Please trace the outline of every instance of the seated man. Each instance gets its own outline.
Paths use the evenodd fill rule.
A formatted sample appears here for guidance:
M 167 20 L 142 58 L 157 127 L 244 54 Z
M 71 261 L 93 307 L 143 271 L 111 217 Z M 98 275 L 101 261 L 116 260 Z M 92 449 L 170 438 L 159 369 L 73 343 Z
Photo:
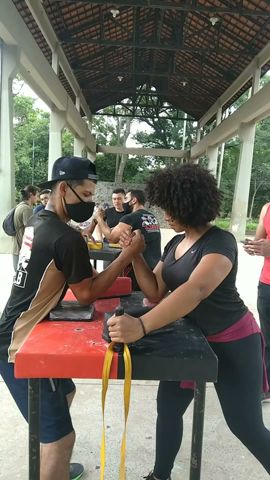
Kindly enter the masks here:
M 104 220 L 110 228 L 114 228 L 125 214 L 123 207 L 123 205 L 125 198 L 125 193 L 124 189 L 120 188 L 115 188 L 112 193 L 112 202 L 113 206 L 105 209 L 103 209 L 104 214 L 103 216 Z M 93 233 L 96 239 L 107 242 L 109 241 L 103 235 L 99 225 L 97 225 L 95 230 Z M 103 269 L 107 268 L 107 266 L 112 262 L 108 261 L 103 261 Z M 87 229 L 85 229 L 84 234 L 87 234 Z
M 61 157 L 54 162 L 51 180 L 41 186 L 52 190 L 46 208 L 37 215 L 33 215 L 27 224 L 19 257 L 19 264 L 9 299 L 0 320 L 0 372 L 24 418 L 28 420 L 28 389 L 27 380 L 14 378 L 14 365 L 16 353 L 36 324 L 46 318 L 61 298 L 67 284 L 81 304 L 90 304 L 100 296 L 102 292 L 108 288 L 119 274 L 130 262 L 133 256 L 142 250 L 141 244 L 131 245 L 127 250 L 123 250 L 116 260 L 104 271 L 98 275 L 92 268 L 89 259 L 87 246 L 81 234 L 66 224 L 71 219 L 79 223 L 91 217 L 94 207 L 93 197 L 97 180 L 95 165 L 87 159 L 78 157 Z M 71 379 L 41 379 L 41 409 L 40 430 L 41 452 L 41 480 L 70 480 L 69 464 L 75 439 L 75 435 L 69 411 L 69 407 L 75 393 L 75 386 Z
M 35 214 L 44 209 L 46 206 L 48 202 L 49 198 L 51 192 L 50 189 L 43 189 L 45 190 L 41 190 L 39 194 L 39 199 L 41 203 L 36 206 L 33 211 L 34 215 Z
M 104 220 L 103 211 L 99 210 L 96 214 L 94 220 L 90 226 L 93 228 L 96 222 L 100 228 L 103 235 L 108 241 L 114 243 L 118 242 L 122 233 L 127 231 L 127 229 L 133 231 L 139 229 L 143 234 L 145 242 L 145 249 L 143 253 L 144 258 L 148 266 L 153 270 L 161 257 L 161 240 L 160 227 L 158 221 L 154 215 L 144 208 L 145 200 L 145 196 L 143 191 L 134 189 L 127 192 L 123 206 L 125 215 L 121 218 L 119 223 L 114 228 L 110 228 Z M 131 277 L 133 290 L 139 290 L 139 287 L 131 265 L 129 265 L 125 270 L 124 274 Z

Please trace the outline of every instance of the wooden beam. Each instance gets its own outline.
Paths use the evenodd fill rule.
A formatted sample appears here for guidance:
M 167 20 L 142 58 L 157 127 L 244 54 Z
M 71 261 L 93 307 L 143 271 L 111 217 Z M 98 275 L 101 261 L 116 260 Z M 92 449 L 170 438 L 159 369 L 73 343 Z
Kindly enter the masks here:
M 111 146 L 97 145 L 97 153 L 125 154 L 131 155 L 154 156 L 169 157 L 180 158 L 184 158 L 188 157 L 188 152 L 185 150 L 168 149 L 162 148 L 151 148 L 135 147 Z

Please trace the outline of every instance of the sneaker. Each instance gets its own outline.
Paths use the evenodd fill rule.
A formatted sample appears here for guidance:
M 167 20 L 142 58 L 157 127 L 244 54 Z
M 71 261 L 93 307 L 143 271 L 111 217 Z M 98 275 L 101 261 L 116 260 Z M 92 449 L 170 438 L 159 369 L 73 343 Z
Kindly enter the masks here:
M 84 468 L 82 464 L 78 463 L 70 463 L 70 480 L 78 480 L 82 477 L 84 472 Z
M 145 480 L 156 480 L 154 476 L 154 473 L 152 472 L 150 472 L 147 476 L 143 477 Z M 166 480 L 171 480 L 171 477 L 170 477 Z
M 261 396 L 261 402 L 263 403 L 270 402 L 270 392 L 264 392 L 266 393 L 262 393 Z

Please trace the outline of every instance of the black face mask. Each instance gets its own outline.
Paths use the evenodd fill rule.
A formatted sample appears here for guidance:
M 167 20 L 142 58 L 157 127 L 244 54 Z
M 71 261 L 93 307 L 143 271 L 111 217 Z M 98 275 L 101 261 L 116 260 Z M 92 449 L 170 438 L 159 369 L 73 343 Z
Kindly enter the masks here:
M 65 205 L 69 218 L 79 223 L 88 220 L 92 215 L 94 210 L 95 204 L 95 202 L 86 202 L 81 199 L 81 198 L 72 187 L 68 184 L 70 188 L 80 201 L 79 203 L 73 204 L 67 203 L 64 198 L 64 201 Z
M 124 214 L 127 214 L 132 213 L 132 206 L 128 203 L 130 202 L 124 202 L 123 204 L 123 208 Z

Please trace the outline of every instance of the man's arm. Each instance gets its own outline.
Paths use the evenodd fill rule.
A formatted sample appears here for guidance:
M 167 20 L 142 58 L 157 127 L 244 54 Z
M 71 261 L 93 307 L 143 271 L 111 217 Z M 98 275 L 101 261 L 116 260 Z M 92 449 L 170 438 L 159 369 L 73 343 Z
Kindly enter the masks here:
M 112 243 L 116 243 L 120 241 L 120 237 L 123 233 L 127 233 L 130 234 L 132 227 L 129 225 L 122 222 L 119 222 L 115 227 L 111 229 L 105 222 L 103 218 L 100 215 L 98 218 L 98 224 L 100 228 L 102 233 L 107 240 Z
M 257 255 L 266 257 L 270 257 L 270 241 L 266 239 L 267 235 L 264 225 L 264 218 L 270 204 L 266 203 L 262 208 L 259 219 L 259 223 L 256 232 L 254 240 L 248 240 L 247 244 L 244 245 L 244 250 L 250 255 Z
M 22 221 L 24 226 L 26 226 L 28 222 L 28 220 L 33 216 L 33 212 L 30 207 L 29 209 L 28 207 L 24 209 L 23 208 L 22 217 Z
M 259 221 L 259 222 L 257 227 L 255 236 L 255 240 L 265 239 L 267 236 L 267 234 L 264 227 L 264 218 L 268 209 L 269 205 L 269 202 L 262 207 L 260 214 Z
M 134 241 L 130 246 L 125 249 L 123 249 L 119 256 L 102 272 L 90 278 L 86 278 L 80 282 L 73 284 L 68 284 L 77 299 L 82 304 L 89 304 L 96 300 L 100 295 L 110 287 L 113 282 L 126 266 L 131 263 L 133 256 L 138 255 L 142 250 L 142 245 L 138 238 L 138 241 Z

